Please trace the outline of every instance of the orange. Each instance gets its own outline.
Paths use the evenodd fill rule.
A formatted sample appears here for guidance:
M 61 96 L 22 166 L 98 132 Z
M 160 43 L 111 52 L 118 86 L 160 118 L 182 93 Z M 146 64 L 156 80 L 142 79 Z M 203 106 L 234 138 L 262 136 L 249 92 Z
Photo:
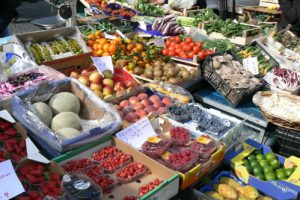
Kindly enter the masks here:
M 134 44 L 128 44 L 127 46 L 127 50 L 130 51 L 134 48 Z
M 101 55 L 104 56 L 110 56 L 112 55 L 108 52 L 105 52 Z
M 109 48 L 109 52 L 113 54 L 117 51 L 117 45 L 115 44 L 111 44 Z
M 97 46 L 99 51 L 101 49 L 102 50 L 103 49 L 103 45 L 102 44 L 98 44 Z
M 134 52 L 138 52 L 140 51 L 136 48 L 133 48 L 131 52 L 136 53 Z
M 101 38 L 100 40 L 102 41 L 98 42 L 103 45 L 106 43 L 107 43 L 107 39 L 105 38 Z
M 115 45 L 119 43 L 119 41 L 117 40 L 111 40 L 110 43 Z
M 139 43 L 138 44 L 137 42 L 136 47 L 139 51 L 142 51 L 143 49 L 143 45 Z
M 96 39 L 95 34 L 89 34 L 88 36 L 87 34 L 87 39 L 91 40 L 95 40 Z
M 88 40 L 87 43 L 87 45 L 91 46 L 96 42 L 93 40 Z
M 97 43 L 101 43 L 101 38 L 99 38 L 97 39 L 96 40 Z
M 93 43 L 93 48 L 91 48 L 95 51 L 98 50 L 98 44 L 96 42 L 94 45 Z
M 104 51 L 100 49 L 96 52 L 97 57 L 98 56 L 102 56 Z
M 109 43 L 105 43 L 103 46 L 103 50 L 105 51 L 109 51 L 110 45 Z
M 103 37 L 103 36 L 102 32 L 98 30 L 98 31 L 95 32 L 95 35 L 101 37 L 99 38 Z

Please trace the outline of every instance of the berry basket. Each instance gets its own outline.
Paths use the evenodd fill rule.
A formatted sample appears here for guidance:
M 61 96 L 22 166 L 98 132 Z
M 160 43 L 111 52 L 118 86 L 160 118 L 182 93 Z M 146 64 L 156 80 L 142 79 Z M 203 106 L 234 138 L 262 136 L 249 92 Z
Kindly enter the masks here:
M 218 53 L 211 55 L 209 55 L 204 62 L 202 66 L 202 74 L 205 79 L 220 93 L 231 103 L 233 107 L 236 107 L 238 104 L 247 99 L 260 89 L 262 86 L 262 84 L 258 84 L 252 89 L 235 89 L 230 87 L 229 83 L 218 74 L 211 64 L 213 57 L 218 56 L 220 56 L 224 54 L 224 52 L 220 52 L 222 53 Z M 230 55 L 234 55 L 234 54 L 230 52 L 226 52 Z M 238 59 L 234 57 L 232 59 L 238 61 Z

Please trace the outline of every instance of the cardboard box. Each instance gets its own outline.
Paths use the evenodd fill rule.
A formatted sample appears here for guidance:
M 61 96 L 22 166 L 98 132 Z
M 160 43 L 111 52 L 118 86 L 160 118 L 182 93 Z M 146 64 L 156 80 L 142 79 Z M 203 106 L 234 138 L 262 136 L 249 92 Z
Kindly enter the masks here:
M 75 60 L 79 60 L 86 55 L 91 55 L 91 51 L 90 50 L 86 45 L 84 40 L 82 39 L 81 34 L 77 27 L 64 27 L 66 28 L 61 28 L 43 31 L 39 31 L 27 33 L 17 34 L 14 39 L 16 43 L 22 46 L 29 57 L 31 53 L 27 51 L 27 50 L 24 45 L 29 42 L 36 43 L 47 42 L 52 41 L 55 39 L 59 37 L 71 37 L 76 39 L 80 46 L 81 46 L 84 53 L 82 54 L 69 56 L 46 62 L 38 63 L 53 67 L 58 67 L 64 62 L 68 62 L 72 59 L 75 63 Z
M 127 184 L 123 184 L 120 186 L 116 186 L 112 188 L 112 192 L 108 194 L 104 194 L 102 199 L 107 200 L 111 199 L 109 196 L 113 195 L 115 200 L 122 200 L 124 196 L 129 196 L 134 195 L 138 196 L 138 188 L 144 185 L 157 178 L 164 180 L 164 182 L 147 194 L 140 198 L 142 200 L 162 200 L 169 199 L 173 197 L 178 193 L 179 183 L 179 178 L 177 174 L 171 170 L 155 162 L 142 153 L 136 150 L 114 137 L 108 137 L 103 140 L 100 140 L 89 149 L 76 155 L 75 152 L 71 154 L 60 157 L 55 159 L 61 166 L 69 161 L 82 158 L 90 158 L 92 153 L 97 151 L 106 146 L 114 145 L 123 152 L 132 155 L 134 161 L 140 162 L 144 164 L 151 170 L 152 174 L 146 174 L 140 178 L 141 183 L 133 182 Z
M 96 139 L 100 138 L 107 134 L 112 134 L 119 129 L 119 127 L 121 120 L 119 116 L 113 108 L 100 99 L 90 90 L 76 80 L 71 78 L 67 78 L 62 80 L 48 83 L 34 87 L 19 93 L 19 97 L 15 97 L 12 101 L 12 109 L 13 115 L 22 125 L 28 129 L 30 134 L 40 145 L 44 152 L 48 153 L 51 158 L 59 155 L 63 152 L 73 149 L 92 142 Z M 62 141 L 59 140 L 50 128 L 43 123 L 32 111 L 31 103 L 24 105 L 22 99 L 29 98 L 29 102 L 32 97 L 40 97 L 46 94 L 49 95 L 58 93 L 59 92 L 71 92 L 79 98 L 81 106 L 79 115 L 80 119 L 98 121 L 88 125 L 82 121 L 86 128 L 81 131 L 81 134 L 74 138 Z
M 264 193 L 276 199 L 284 200 L 297 199 L 299 198 L 300 190 L 300 159 L 292 156 L 293 157 L 286 158 L 282 156 L 275 154 L 281 164 L 286 168 L 292 168 L 293 166 L 297 166 L 295 170 L 291 176 L 286 180 L 280 180 L 262 181 L 258 179 L 249 173 L 246 168 L 242 164 L 244 159 L 254 151 L 257 150 L 261 150 L 263 154 L 265 154 L 272 151 L 270 147 L 259 143 L 253 140 L 249 139 L 241 145 L 243 145 L 241 150 L 229 152 L 226 156 L 226 161 L 231 163 L 234 170 L 240 180 L 247 184 L 259 189 Z

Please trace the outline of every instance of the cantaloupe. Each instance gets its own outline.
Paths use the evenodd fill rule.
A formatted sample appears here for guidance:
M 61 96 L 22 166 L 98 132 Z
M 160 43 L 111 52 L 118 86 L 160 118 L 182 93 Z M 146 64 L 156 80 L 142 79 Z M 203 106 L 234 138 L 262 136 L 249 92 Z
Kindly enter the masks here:
M 49 104 L 52 110 L 55 115 L 62 112 L 73 112 L 77 114 L 79 113 L 80 109 L 80 102 L 78 97 L 73 94 L 69 92 L 62 92 L 55 95 L 50 99 Z
M 62 128 L 64 129 L 57 130 L 55 133 L 63 139 L 61 140 L 65 140 L 73 138 L 79 135 L 80 133 L 79 131 L 73 128 Z
M 51 125 L 51 129 L 55 132 L 58 130 L 66 128 L 73 128 L 79 131 L 82 129 L 80 122 L 80 119 L 78 115 L 73 112 L 64 112 L 57 114 L 52 120 Z
M 51 108 L 45 103 L 41 102 L 37 102 L 32 105 L 33 107 L 33 109 L 35 113 L 40 119 L 43 122 L 48 126 L 50 126 L 53 116 L 53 114 Z

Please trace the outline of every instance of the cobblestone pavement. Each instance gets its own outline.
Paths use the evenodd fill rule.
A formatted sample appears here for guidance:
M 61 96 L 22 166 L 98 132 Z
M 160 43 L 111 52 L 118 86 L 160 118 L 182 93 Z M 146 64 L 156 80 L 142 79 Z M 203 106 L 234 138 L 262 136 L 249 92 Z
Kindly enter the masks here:
M 17 10 L 19 14 L 19 16 L 16 21 L 10 24 L 9 27 L 10 33 L 13 34 L 28 32 L 34 31 L 41 30 L 41 28 L 37 26 L 30 23 L 32 20 L 50 16 L 51 16 L 56 14 L 55 8 L 54 10 L 49 4 L 42 0 L 39 0 L 35 2 L 22 1 L 21 5 Z

